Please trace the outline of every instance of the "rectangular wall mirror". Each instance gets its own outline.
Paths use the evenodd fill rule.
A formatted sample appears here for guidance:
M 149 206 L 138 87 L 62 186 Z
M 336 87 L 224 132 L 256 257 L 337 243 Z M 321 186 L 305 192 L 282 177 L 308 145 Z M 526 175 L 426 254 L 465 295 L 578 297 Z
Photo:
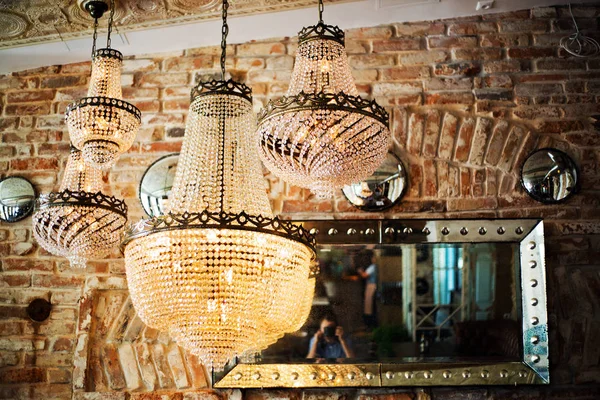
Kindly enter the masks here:
M 309 319 L 299 331 L 287 335 L 260 353 L 244 355 L 219 376 L 215 376 L 215 388 L 270 387 L 319 387 L 542 384 L 549 383 L 543 225 L 542 220 L 387 220 L 299 221 L 317 237 L 317 256 L 320 269 Z

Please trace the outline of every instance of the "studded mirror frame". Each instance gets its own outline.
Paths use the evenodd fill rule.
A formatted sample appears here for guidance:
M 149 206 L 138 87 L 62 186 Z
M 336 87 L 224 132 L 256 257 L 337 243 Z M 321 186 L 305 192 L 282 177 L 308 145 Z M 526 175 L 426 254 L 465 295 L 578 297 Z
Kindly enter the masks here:
M 213 380 L 215 388 L 250 388 L 345 387 L 441 386 L 480 385 L 516 385 L 549 384 L 548 338 L 546 301 L 545 254 L 543 221 L 539 219 L 500 219 L 496 220 L 384 220 L 298 221 L 316 237 L 317 243 L 322 245 L 349 244 L 387 244 L 450 243 L 483 243 L 506 242 L 519 244 L 520 252 L 519 276 L 521 281 L 522 337 L 523 342 L 521 361 L 507 362 L 463 361 L 399 363 L 325 364 L 265 364 L 239 363 L 232 366 L 227 373 L 218 380 Z

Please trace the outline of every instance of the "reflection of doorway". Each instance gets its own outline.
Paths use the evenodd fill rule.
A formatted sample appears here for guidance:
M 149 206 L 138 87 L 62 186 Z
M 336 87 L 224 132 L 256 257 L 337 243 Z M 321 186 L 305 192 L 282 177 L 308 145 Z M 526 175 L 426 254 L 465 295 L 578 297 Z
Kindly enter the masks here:
M 418 249 L 412 252 L 412 263 L 406 263 L 403 268 L 407 275 L 404 280 L 404 284 L 411 288 L 410 298 L 405 298 L 406 312 L 410 317 L 406 326 L 412 334 L 413 341 L 419 341 L 423 335 L 430 341 L 440 341 L 454 335 L 453 328 L 456 322 L 464 320 L 465 316 L 464 312 L 466 295 L 464 287 L 467 282 L 463 273 L 465 262 L 465 253 L 462 247 L 441 245 L 430 248 L 430 251 L 419 257 Z
M 470 258 L 470 271 L 472 271 L 470 278 L 471 296 L 468 296 L 472 299 L 469 306 L 469 320 L 489 320 L 493 319 L 493 314 L 495 297 L 496 275 L 496 259 L 493 245 L 489 244 L 483 244 L 479 246 L 472 246 L 469 248 Z

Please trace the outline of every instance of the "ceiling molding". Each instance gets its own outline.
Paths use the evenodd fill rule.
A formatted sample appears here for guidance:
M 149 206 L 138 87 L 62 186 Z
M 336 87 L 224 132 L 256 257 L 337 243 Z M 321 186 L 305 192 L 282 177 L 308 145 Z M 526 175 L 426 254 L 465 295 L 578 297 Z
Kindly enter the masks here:
M 511 11 L 536 7 L 564 4 L 564 0 L 498 0 L 493 10 L 475 11 L 476 0 L 443 0 L 401 4 L 381 8 L 380 0 L 345 1 L 338 1 L 325 7 L 324 17 L 327 23 L 337 25 L 344 29 L 374 26 L 391 23 L 440 19 Z M 119 35 L 115 32 L 112 40 L 113 46 L 127 56 L 180 51 L 185 49 L 216 45 L 220 43 L 221 23 L 219 17 L 220 1 L 206 0 L 202 3 L 212 6 L 202 14 L 177 15 L 166 19 L 151 19 L 118 25 Z M 284 2 L 277 0 L 240 0 L 231 4 L 230 32 L 228 42 L 233 44 L 279 37 L 295 36 L 303 26 L 316 24 L 316 0 L 289 0 Z M 81 31 L 61 32 L 62 42 L 56 33 L 48 32 L 46 36 L 29 34 L 34 42 L 42 36 L 54 41 L 0 49 L 0 74 L 57 64 L 79 62 L 88 60 L 91 47 L 90 27 L 78 21 Z M 0 24 L 7 33 L 0 32 L 0 43 L 15 45 L 25 39 L 13 33 L 26 28 L 29 33 L 40 29 L 27 20 L 23 23 L 14 18 L 15 13 L 0 1 Z M 172 3 L 197 3 L 197 0 L 163 0 Z M 123 21 L 128 17 L 125 12 L 117 13 L 118 20 Z M 146 4 L 140 0 L 123 0 L 124 3 Z M 44 19 L 41 15 L 33 18 L 54 21 L 49 17 Z M 70 4 L 69 0 L 61 0 L 56 3 Z M 592 3 L 596 0 L 585 0 L 578 3 Z M 60 21 L 63 16 L 56 16 L 55 20 Z M 99 43 L 106 39 L 99 35 Z M 32 1 L 17 2 L 26 5 Z M 5 40 L 1 39 L 8 35 L 14 35 Z M 78 36 L 70 39 L 69 35 Z M 56 27 L 62 26 L 57 22 Z M 155 0 L 146 0 L 151 3 Z

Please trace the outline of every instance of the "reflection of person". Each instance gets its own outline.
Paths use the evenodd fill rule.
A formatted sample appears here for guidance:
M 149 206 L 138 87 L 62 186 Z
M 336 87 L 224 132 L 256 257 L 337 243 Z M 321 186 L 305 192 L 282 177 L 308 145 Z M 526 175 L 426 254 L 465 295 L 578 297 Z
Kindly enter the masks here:
M 320 328 L 310 340 L 309 349 L 307 358 L 349 358 L 354 356 L 349 340 L 345 338 L 343 327 L 338 325 L 334 316 L 330 315 L 326 315 L 321 321 Z
M 363 319 L 367 328 L 374 328 L 376 325 L 375 302 L 375 296 L 377 288 L 377 281 L 378 279 L 377 274 L 376 255 L 371 251 L 367 251 L 365 254 L 365 260 L 368 257 L 370 264 L 367 268 L 359 268 L 358 272 L 365 281 Z

